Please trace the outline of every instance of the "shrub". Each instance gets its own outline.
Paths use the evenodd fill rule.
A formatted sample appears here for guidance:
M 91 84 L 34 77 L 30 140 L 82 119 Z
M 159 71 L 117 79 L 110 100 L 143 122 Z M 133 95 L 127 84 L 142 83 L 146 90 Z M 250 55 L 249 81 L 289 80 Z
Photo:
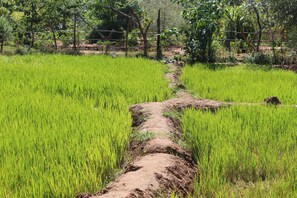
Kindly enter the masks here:
M 254 53 L 251 55 L 246 56 L 244 60 L 244 62 L 249 63 L 256 64 L 260 64 L 265 65 L 272 64 L 273 60 L 273 59 L 272 55 L 261 53 L 257 52 L 259 53 Z
M 16 48 L 15 54 L 21 55 L 25 55 L 28 54 L 28 50 L 27 47 L 23 47 L 19 46 Z

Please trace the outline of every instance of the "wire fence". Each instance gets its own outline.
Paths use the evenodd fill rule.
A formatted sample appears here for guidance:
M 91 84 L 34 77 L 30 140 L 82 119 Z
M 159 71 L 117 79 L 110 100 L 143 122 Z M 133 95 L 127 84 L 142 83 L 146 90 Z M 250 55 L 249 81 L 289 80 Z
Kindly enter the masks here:
M 125 31 L 107 30 L 93 29 L 93 32 L 99 32 L 109 35 L 105 37 L 97 38 L 89 37 L 89 32 L 81 30 L 83 28 L 75 29 L 44 31 L 14 31 L 6 32 L 6 35 L 10 35 L 5 38 L 5 42 L 3 44 L 3 51 L 10 52 L 21 48 L 34 49 L 46 52 L 57 51 L 64 51 L 69 52 L 75 50 L 82 52 L 102 54 L 123 53 L 127 55 L 132 54 L 141 54 L 144 49 L 144 42 L 143 35 L 138 31 L 133 31 L 129 32 Z M 247 32 L 225 31 L 224 34 L 231 34 L 236 38 L 218 38 L 214 40 L 219 43 L 223 50 L 229 51 L 234 49 L 238 53 L 244 53 L 248 51 L 249 45 L 256 47 L 258 41 L 257 37 L 260 32 Z M 262 35 L 260 50 L 266 51 L 279 50 L 285 50 L 288 42 L 284 35 L 278 32 L 264 32 L 263 30 Z M 165 41 L 161 42 L 163 51 L 178 50 L 182 51 L 184 40 L 176 38 L 176 35 L 169 35 L 175 38 L 166 38 Z M 156 32 L 148 32 L 146 33 L 148 44 L 148 51 L 155 54 L 157 47 L 157 37 L 161 35 Z M 246 38 L 242 38 L 243 34 L 248 35 Z

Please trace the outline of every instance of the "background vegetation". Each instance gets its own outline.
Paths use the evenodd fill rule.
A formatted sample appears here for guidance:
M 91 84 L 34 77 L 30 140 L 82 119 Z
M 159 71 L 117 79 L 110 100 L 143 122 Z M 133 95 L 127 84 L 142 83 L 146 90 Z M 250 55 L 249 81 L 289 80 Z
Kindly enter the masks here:
M 87 1 L 83 0 L 48 0 L 44 1 L 38 0 L 27 1 L 14 0 L 0 2 L 0 35 L 1 46 L 13 46 L 17 48 L 19 53 L 33 49 L 41 51 L 52 52 L 62 47 L 78 50 L 75 46 L 79 43 L 83 46 L 88 43 L 112 46 L 123 46 L 116 49 L 123 49 L 127 32 L 129 32 L 129 46 L 136 50 L 144 49 L 143 53 L 146 57 L 152 44 L 156 42 L 157 34 L 157 22 L 158 10 L 161 10 L 161 38 L 163 47 L 174 46 L 184 46 L 189 55 L 189 61 L 194 62 L 199 61 L 206 62 L 221 61 L 234 62 L 243 58 L 237 55 L 249 53 L 246 61 L 263 64 L 296 64 L 296 18 L 297 8 L 295 0 L 278 1 L 274 0 L 211 0 L 164 0 L 160 1 L 152 0 L 147 1 L 137 0 L 103 0 L 99 1 L 91 0 Z

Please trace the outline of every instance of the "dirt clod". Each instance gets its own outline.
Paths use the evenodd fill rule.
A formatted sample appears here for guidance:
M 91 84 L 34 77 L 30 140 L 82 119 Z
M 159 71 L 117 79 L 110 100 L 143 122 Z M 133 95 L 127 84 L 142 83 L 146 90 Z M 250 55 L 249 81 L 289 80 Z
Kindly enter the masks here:
M 274 96 L 267 98 L 264 99 L 264 103 L 270 105 L 281 105 L 282 104 L 280 100 L 279 101 L 278 97 Z

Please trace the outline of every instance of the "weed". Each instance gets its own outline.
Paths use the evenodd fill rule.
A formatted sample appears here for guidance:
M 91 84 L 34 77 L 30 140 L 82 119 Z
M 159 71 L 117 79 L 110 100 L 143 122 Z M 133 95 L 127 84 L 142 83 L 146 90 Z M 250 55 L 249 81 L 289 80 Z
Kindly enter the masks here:
M 155 136 L 153 132 L 148 132 L 150 131 L 144 132 L 136 131 L 131 134 L 131 139 L 138 142 L 145 142 L 150 140 L 154 138 L 154 136 Z

